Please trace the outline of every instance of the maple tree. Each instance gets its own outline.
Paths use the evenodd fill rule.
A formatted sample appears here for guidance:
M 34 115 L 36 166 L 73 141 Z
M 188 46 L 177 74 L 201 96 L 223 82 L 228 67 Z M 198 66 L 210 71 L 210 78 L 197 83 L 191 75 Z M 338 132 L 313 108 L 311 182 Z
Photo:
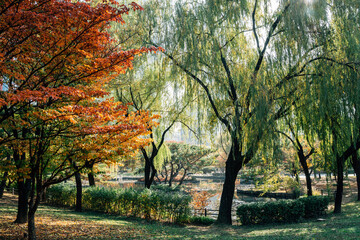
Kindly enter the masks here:
M 132 3 L 128 6 L 112 1 L 92 5 L 89 0 L 80 2 L 49 0 L 10 0 L 3 3 L 0 9 L 0 84 L 4 90 L 0 92 L 0 126 L 2 130 L 0 138 L 0 146 L 7 148 L 15 156 L 19 155 L 14 168 L 14 161 L 5 164 L 4 171 L 11 170 L 21 183 L 26 177 L 31 185 L 29 192 L 28 211 L 28 239 L 36 239 L 34 217 L 43 192 L 48 186 L 64 181 L 83 169 L 90 163 L 116 161 L 117 156 L 130 154 L 140 147 L 146 145 L 150 141 L 139 136 L 149 133 L 148 129 L 156 124 L 151 120 L 158 118 L 144 111 L 130 112 L 125 104 L 105 98 L 108 94 L 104 89 L 106 83 L 132 66 L 133 56 L 160 49 L 152 47 L 124 51 L 117 41 L 113 39 L 107 31 L 111 22 L 124 23 L 122 16 L 132 10 L 142 10 L 139 5 Z

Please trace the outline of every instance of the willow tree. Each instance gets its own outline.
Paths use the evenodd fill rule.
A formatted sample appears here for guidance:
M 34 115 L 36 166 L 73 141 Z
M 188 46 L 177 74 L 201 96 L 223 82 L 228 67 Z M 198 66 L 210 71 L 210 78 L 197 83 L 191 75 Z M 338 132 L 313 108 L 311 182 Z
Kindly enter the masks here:
M 308 97 L 313 99 L 312 104 L 307 107 L 311 109 L 313 119 L 318 120 L 318 131 L 322 144 L 322 148 L 329 165 L 331 164 L 335 166 L 337 178 L 337 184 L 334 213 L 340 213 L 343 193 L 343 178 L 344 165 L 347 159 L 351 157 L 356 161 L 356 153 L 360 146 L 360 115 L 359 111 L 360 103 L 359 91 L 360 85 L 360 77 L 359 73 L 360 63 L 360 49 L 359 47 L 360 35 L 358 30 L 360 25 L 360 18 L 359 11 L 360 3 L 357 1 L 345 0 L 347 1 L 332 1 L 329 8 L 332 16 L 332 20 L 330 24 L 332 35 L 328 42 L 325 50 L 329 53 L 327 57 L 318 62 L 317 69 L 322 74 L 314 82 Z
M 302 126 L 304 122 L 300 120 L 298 125 L 294 125 L 288 118 L 284 121 L 287 123 L 285 128 L 289 128 L 287 132 L 282 131 L 278 131 L 280 134 L 290 141 L 294 148 L 295 148 L 297 157 L 299 161 L 303 171 L 305 175 L 307 191 L 307 196 L 312 196 L 312 184 L 309 167 L 310 163 L 308 161 L 315 151 L 315 149 L 311 143 L 309 139 L 309 134 L 306 130 L 306 128 Z M 299 181 L 298 173 L 297 175 L 296 173 L 297 181 Z M 295 120 L 293 114 L 292 118 Z M 302 132 L 306 132 L 303 135 Z M 304 140 L 305 137 L 305 142 Z
M 162 157 L 157 156 L 161 153 L 165 139 L 167 135 L 177 123 L 183 124 L 184 126 L 189 127 L 188 123 L 188 118 L 185 113 L 192 100 L 189 96 L 185 97 L 179 97 L 183 89 L 178 82 L 171 83 L 169 79 L 169 74 L 166 70 L 166 65 L 161 58 L 157 59 L 152 57 L 144 61 L 136 63 L 136 66 L 139 71 L 134 71 L 114 81 L 111 87 L 114 90 L 116 98 L 123 103 L 130 103 L 133 110 L 138 111 L 147 111 L 161 116 L 157 126 L 152 126 L 148 129 L 151 132 L 149 136 L 152 140 L 150 146 L 140 148 L 144 162 L 144 182 L 146 188 L 150 188 L 153 183 L 158 170 L 155 165 L 162 165 L 155 161 L 161 161 Z
M 174 127 L 180 127 L 182 131 L 197 137 L 198 133 L 195 129 L 189 108 L 197 104 L 198 99 L 194 98 L 194 90 L 186 88 L 182 77 L 178 75 L 175 78 L 171 73 L 171 61 L 162 55 L 144 57 L 138 61 L 134 61 L 134 65 L 136 70 L 130 71 L 125 75 L 121 75 L 109 84 L 109 87 L 113 92 L 116 99 L 122 102 L 131 104 L 130 109 L 137 111 L 143 110 L 162 116 L 158 121 L 158 126 L 153 126 L 149 131 L 151 132 L 149 136 L 152 140 L 151 146 L 141 148 L 142 157 L 144 160 L 144 179 L 145 187 L 148 188 L 154 183 L 154 178 L 157 174 L 158 170 L 156 166 L 160 166 L 164 158 L 166 150 L 163 145 L 166 138 Z M 114 24 L 111 29 L 112 36 L 123 43 L 124 48 L 138 48 L 150 43 L 146 42 L 147 36 L 152 30 L 152 21 L 157 17 L 153 15 L 146 15 L 142 12 L 130 16 L 126 16 L 125 20 L 132 23 L 123 30 L 124 26 L 120 24 Z M 140 4 L 145 7 L 145 3 L 140 1 Z
M 254 1 L 238 0 L 234 1 L 206 0 L 203 1 L 187 1 L 150 3 L 157 7 L 147 11 L 148 16 L 153 16 L 148 33 L 148 43 L 165 48 L 164 54 L 173 62 L 173 74 L 185 74 L 186 88 L 202 88 L 202 95 L 206 101 L 202 111 L 210 111 L 211 119 L 215 119 L 221 124 L 231 139 L 230 148 L 227 158 L 225 176 L 217 222 L 231 224 L 231 210 L 237 175 L 244 165 L 252 160 L 262 142 L 267 141 L 272 135 L 274 123 L 288 113 L 294 102 L 299 101 L 303 95 L 302 91 L 312 73 L 308 68 L 322 55 L 322 46 L 326 30 L 325 19 L 324 0 L 311 4 L 306 1 Z

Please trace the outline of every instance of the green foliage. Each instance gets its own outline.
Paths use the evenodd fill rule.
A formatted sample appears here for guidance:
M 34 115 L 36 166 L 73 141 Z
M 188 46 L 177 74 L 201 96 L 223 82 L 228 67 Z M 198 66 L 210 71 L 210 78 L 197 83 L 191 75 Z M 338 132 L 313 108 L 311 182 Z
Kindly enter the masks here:
M 189 223 L 196 225 L 203 225 L 207 226 L 212 224 L 217 220 L 208 217 L 200 216 L 193 216 L 188 219 Z
M 193 145 L 180 142 L 167 142 L 166 144 L 171 153 L 171 157 L 167 159 L 163 162 L 162 168 L 159 169 L 159 173 L 161 180 L 165 182 L 169 180 L 169 184 L 175 181 L 182 181 L 179 179 L 183 179 L 188 176 L 189 173 L 195 173 L 201 171 L 205 167 L 210 166 L 214 161 L 216 156 L 214 155 L 215 150 L 202 146 Z
M 58 184 L 50 187 L 46 192 L 47 198 L 47 202 L 52 205 L 59 206 L 68 206 L 72 207 L 75 206 L 76 194 L 76 189 L 66 184 Z
M 161 169 L 162 165 L 163 167 L 164 162 L 169 161 L 170 158 L 171 160 L 171 152 L 168 146 L 164 143 L 160 148 L 158 152 L 158 153 L 154 159 L 154 164 L 156 169 Z
M 318 217 L 325 214 L 325 212 L 328 207 L 329 202 L 329 198 L 326 196 L 308 196 L 310 197 L 300 198 L 296 201 L 299 201 L 303 203 L 305 208 L 304 218 L 311 218 Z
M 151 190 L 147 189 L 136 190 L 131 188 L 127 189 L 120 189 L 98 188 L 88 188 L 83 191 L 83 206 L 85 209 L 114 214 L 158 220 L 176 222 L 187 217 L 190 213 L 189 205 L 192 197 L 177 191 L 165 191 L 159 188 Z M 62 185 L 57 185 L 50 188 L 47 193 L 48 195 L 48 203 L 53 205 L 74 206 L 76 194 L 76 189 Z
M 243 225 L 258 224 L 274 223 L 297 222 L 304 214 L 305 208 L 303 203 L 299 201 L 287 200 L 288 201 L 282 200 L 279 201 L 263 203 L 255 203 L 240 205 L 237 210 L 237 215 L 240 221 Z
M 295 200 L 283 200 L 274 202 L 260 203 L 255 203 L 240 205 L 237 210 L 237 216 L 239 220 L 243 225 L 258 224 L 274 223 L 287 222 L 297 222 L 301 217 L 308 218 L 318 217 L 324 215 L 329 203 L 329 198 L 324 196 L 312 196 L 310 197 L 302 198 Z

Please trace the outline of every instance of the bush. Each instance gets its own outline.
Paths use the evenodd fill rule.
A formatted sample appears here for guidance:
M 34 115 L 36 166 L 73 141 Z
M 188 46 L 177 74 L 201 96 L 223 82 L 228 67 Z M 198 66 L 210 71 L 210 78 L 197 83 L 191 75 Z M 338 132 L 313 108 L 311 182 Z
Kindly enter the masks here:
M 255 203 L 240 205 L 237 210 L 237 215 L 240 221 L 243 225 L 256 224 L 276 223 L 287 222 L 297 222 L 304 214 L 304 205 L 301 201 L 287 200 L 281 200 L 279 201 L 263 203 Z
M 59 206 L 68 206 L 72 207 L 75 206 L 76 198 L 76 188 L 70 186 L 65 184 L 57 184 L 47 189 L 46 193 L 47 197 L 47 202 L 52 205 Z
M 170 191 L 142 189 L 138 190 L 129 188 L 130 189 L 116 189 L 93 187 L 91 187 L 84 190 L 83 193 L 82 204 L 85 209 L 126 216 L 140 217 L 142 218 L 177 222 L 187 217 L 190 213 L 190 205 L 191 197 L 180 192 Z M 48 199 L 48 204 L 67 206 L 73 207 L 75 205 L 76 191 L 76 187 L 67 187 L 60 184 L 52 187 L 47 191 Z
M 208 217 L 200 216 L 194 216 L 189 218 L 189 223 L 197 225 L 203 225 L 207 226 L 212 224 L 217 220 Z
M 274 223 L 285 222 L 294 222 L 298 221 L 301 217 L 308 218 L 318 217 L 319 216 L 324 215 L 329 203 L 329 198 L 325 196 L 309 196 L 311 197 L 302 198 L 295 200 L 280 201 L 263 203 L 255 203 L 240 205 L 237 210 L 237 216 L 239 220 L 243 225 L 256 224 Z
M 308 197 L 300 198 L 296 201 L 299 201 L 303 203 L 305 208 L 304 213 L 304 218 L 311 218 L 318 217 L 325 214 L 325 212 L 328 207 L 329 202 L 329 198 L 326 196 L 310 196 Z

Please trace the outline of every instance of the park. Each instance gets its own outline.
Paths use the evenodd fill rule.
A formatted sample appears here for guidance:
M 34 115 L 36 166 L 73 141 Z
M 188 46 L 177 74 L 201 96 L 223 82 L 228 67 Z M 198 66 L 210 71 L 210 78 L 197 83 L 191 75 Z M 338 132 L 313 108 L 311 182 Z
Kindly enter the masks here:
M 180 0 L 80 0 L 1 0 L 0 9 L 0 239 L 319 239 L 360 239 L 360 112 L 356 109 L 360 102 L 360 2 L 356 0 L 204 0 L 200 1 Z

